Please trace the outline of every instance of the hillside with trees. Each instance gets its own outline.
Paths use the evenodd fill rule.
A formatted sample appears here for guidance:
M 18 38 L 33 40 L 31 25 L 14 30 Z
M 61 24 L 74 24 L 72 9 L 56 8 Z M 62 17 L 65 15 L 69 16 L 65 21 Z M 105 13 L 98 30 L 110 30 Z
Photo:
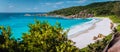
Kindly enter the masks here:
M 73 15 L 77 14 L 82 11 L 87 10 L 86 14 L 87 13 L 94 14 L 94 16 L 103 16 L 110 15 L 114 15 L 113 9 L 114 7 L 115 2 L 116 3 L 120 3 L 120 1 L 110 1 L 106 2 L 98 2 L 94 3 L 84 6 L 76 6 L 68 8 L 66 8 L 58 10 L 52 11 L 47 14 L 51 15 L 49 14 L 56 15 L 61 15 L 66 16 Z

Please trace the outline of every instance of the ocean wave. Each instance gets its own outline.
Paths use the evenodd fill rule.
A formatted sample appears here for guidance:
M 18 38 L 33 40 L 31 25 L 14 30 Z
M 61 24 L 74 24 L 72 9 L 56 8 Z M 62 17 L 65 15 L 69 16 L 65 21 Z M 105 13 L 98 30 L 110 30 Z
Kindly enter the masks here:
M 79 32 L 80 33 L 81 33 L 91 28 L 95 25 L 95 23 L 99 22 L 101 19 L 96 18 L 92 18 L 92 20 L 88 22 L 86 22 L 82 24 L 76 25 L 71 27 L 68 33 L 68 37 L 77 36 L 75 34 Z M 91 19 L 90 17 L 89 19 Z

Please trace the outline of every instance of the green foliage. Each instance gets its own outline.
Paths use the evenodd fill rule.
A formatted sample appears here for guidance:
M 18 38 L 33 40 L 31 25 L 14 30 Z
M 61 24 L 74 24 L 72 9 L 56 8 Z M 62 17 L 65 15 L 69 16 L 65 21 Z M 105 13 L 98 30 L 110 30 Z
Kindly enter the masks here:
M 11 52 L 79 52 L 79 49 L 72 45 L 74 45 L 74 41 L 73 43 L 72 41 L 67 39 L 67 34 L 65 33 L 68 33 L 63 31 L 63 28 L 61 28 L 61 26 L 58 22 L 56 25 L 52 26 L 47 22 L 46 21 L 42 22 L 36 21 L 35 24 L 30 24 L 29 27 L 30 28 L 29 33 L 24 33 L 22 39 L 23 40 L 19 40 L 15 41 L 15 40 L 10 38 L 11 35 L 10 28 L 9 26 L 6 30 L 4 27 L 0 27 L 0 30 L 2 30 L 0 36 L 1 34 L 0 45 L 0 50 L 6 52 L 4 51 Z
M 13 52 L 15 49 L 15 44 L 16 44 L 14 39 L 10 38 L 11 36 L 11 31 L 10 27 L 5 28 L 2 26 L 0 26 L 0 51 L 3 52 L 3 51 L 6 52 Z
M 120 25 L 119 26 L 118 24 L 117 29 L 120 33 Z
M 120 1 L 110 1 L 108 2 L 104 2 L 94 3 L 84 6 L 78 6 L 67 8 L 62 9 L 53 11 L 48 13 L 49 14 L 54 14 L 67 16 L 77 14 L 82 11 L 87 10 L 89 11 L 86 13 L 94 14 L 96 16 L 103 15 L 101 16 L 112 15 L 114 14 L 112 11 L 113 8 L 115 3 Z
M 120 22 L 120 18 L 117 16 L 115 15 L 111 15 L 113 16 L 109 16 L 109 17 L 112 21 L 118 25 L 117 27 L 118 33 L 120 30 L 120 24 L 119 26 Z
M 106 36 L 103 40 L 101 40 L 89 45 L 86 47 L 80 50 L 82 52 L 102 52 L 106 46 L 110 41 L 112 37 L 111 33 L 110 35 Z
M 115 15 L 110 15 L 112 16 L 107 16 L 115 23 L 120 23 L 120 18 Z
M 48 22 L 44 22 L 42 23 L 38 21 L 37 20 L 35 24 L 30 24 L 29 26 L 30 30 L 28 31 L 31 33 L 25 33 L 23 37 L 23 44 L 26 44 L 24 46 L 24 50 L 30 52 L 40 52 L 38 51 L 43 52 L 65 52 L 65 51 L 67 52 L 80 51 L 74 46 L 71 45 L 75 44 L 71 41 L 67 39 L 67 35 L 65 31 L 64 33 L 63 30 L 60 25 L 61 24 L 54 25 L 56 26 L 51 26 Z
M 119 17 L 120 17 L 120 2 L 118 2 L 114 4 L 114 7 L 112 11 Z

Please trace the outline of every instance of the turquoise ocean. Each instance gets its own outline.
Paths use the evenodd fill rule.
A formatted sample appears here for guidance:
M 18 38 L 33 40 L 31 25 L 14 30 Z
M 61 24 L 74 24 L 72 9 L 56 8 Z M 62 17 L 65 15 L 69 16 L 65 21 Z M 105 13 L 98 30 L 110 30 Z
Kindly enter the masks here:
M 81 19 L 83 18 L 79 19 L 71 19 L 60 17 L 46 16 L 25 16 L 24 17 L 25 13 L 0 13 L 0 26 L 6 26 L 4 27 L 10 26 L 12 30 L 12 37 L 16 38 L 14 39 L 21 38 L 22 37 L 22 33 L 25 33 L 29 31 L 29 27 L 27 26 L 31 23 L 34 24 L 34 21 L 37 20 L 42 21 L 40 22 L 44 21 L 48 21 L 51 25 L 55 25 L 56 23 L 57 22 L 61 24 L 61 25 L 64 29 L 68 29 L 74 26 L 80 24 L 78 25 L 83 24 L 92 20 L 91 18 Z M 35 13 L 30 13 L 33 14 L 37 14 Z

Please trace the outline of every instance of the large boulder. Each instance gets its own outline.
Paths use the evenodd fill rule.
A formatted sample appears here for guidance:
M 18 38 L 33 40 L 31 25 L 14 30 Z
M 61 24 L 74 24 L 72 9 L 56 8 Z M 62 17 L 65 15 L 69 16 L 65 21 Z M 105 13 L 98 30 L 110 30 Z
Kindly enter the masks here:
M 106 47 L 103 52 L 120 52 L 120 32 L 118 32 L 114 34 L 112 40 L 111 41 Z

